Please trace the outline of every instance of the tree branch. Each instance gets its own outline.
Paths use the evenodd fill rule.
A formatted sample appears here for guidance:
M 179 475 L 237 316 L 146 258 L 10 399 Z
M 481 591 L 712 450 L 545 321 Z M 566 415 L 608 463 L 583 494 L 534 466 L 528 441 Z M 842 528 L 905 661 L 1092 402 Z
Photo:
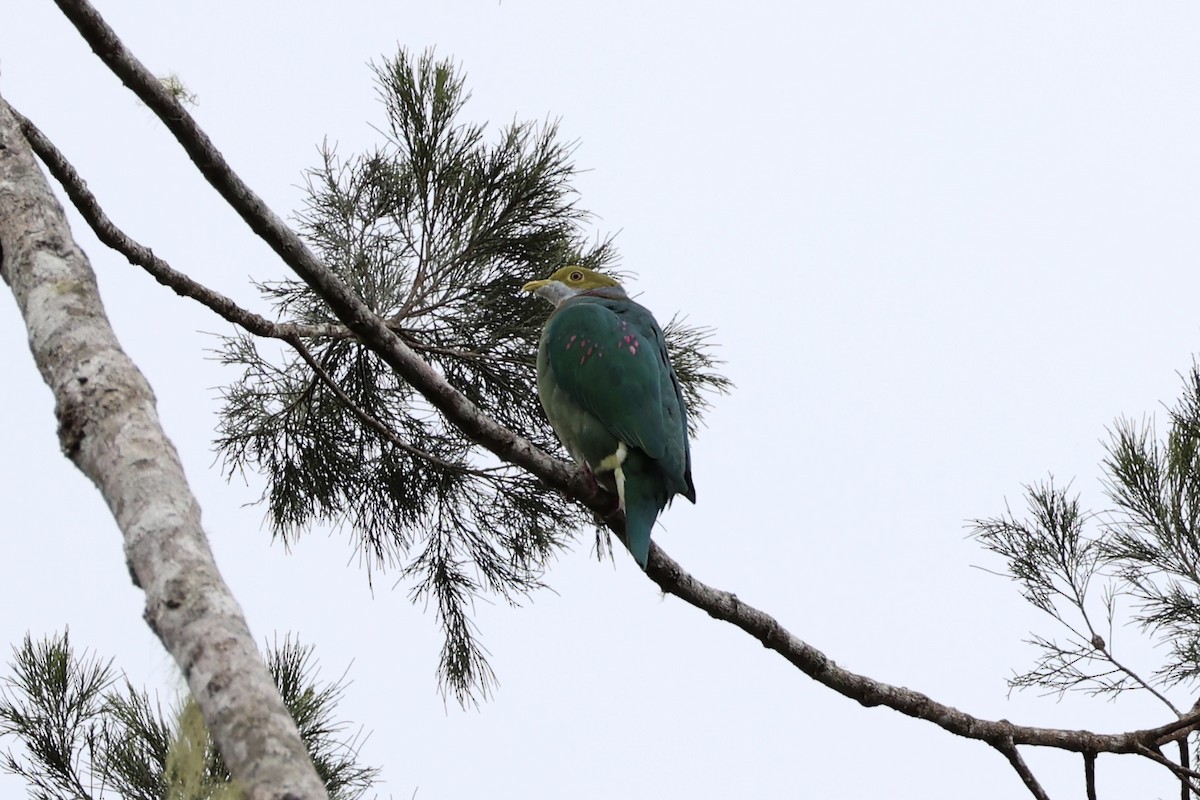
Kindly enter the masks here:
M 1165 705 L 1178 716 L 1182 716 L 1182 712 L 1165 695 L 1135 672 L 1116 659 L 1109 646 L 1101 636 L 1095 632 L 1081 602 L 1079 607 L 1085 621 L 1092 635 L 1091 642 L 1094 648 L 1100 652 L 1114 667 L 1127 676 Z
M 34 123 L 9 106 L 31 148 L 63 188 L 68 197 L 100 241 L 125 256 L 130 263 L 141 267 L 160 283 L 182 296 L 198 301 L 232 324 L 238 325 L 253 334 L 267 338 L 284 339 L 292 335 L 308 338 L 346 338 L 352 335 L 345 327 L 338 325 L 301 325 L 276 323 L 241 307 L 228 297 L 207 287 L 172 267 L 149 248 L 136 241 L 113 223 L 76 169 Z
M 227 321 L 257 336 L 281 340 L 299 339 L 348 339 L 357 337 L 345 325 L 333 324 L 277 323 L 241 307 L 229 297 L 194 280 L 185 273 L 175 269 L 151 249 L 131 237 L 109 218 L 83 178 L 66 157 L 34 123 L 10 105 L 10 109 L 34 152 L 62 187 L 74 206 L 101 242 L 125 256 L 131 264 L 141 267 L 157 281 L 181 296 L 199 302 Z M 461 358 L 472 358 L 481 355 L 453 348 L 433 346 L 419 341 L 406 332 L 401 325 L 407 314 L 401 313 L 385 319 L 385 324 L 399 335 L 413 350 Z M 421 314 L 429 309 L 417 308 L 406 313 Z
M 991 741 L 992 746 L 1006 757 L 1031 793 L 1038 800 L 1051 800 L 1036 778 L 1011 740 Z
M 55 397 L 62 450 L 100 489 L 124 537 L 125 554 L 135 581 L 146 593 L 145 619 L 178 663 L 234 776 L 255 800 L 326 798 L 325 789 L 312 766 L 299 735 L 263 663 L 238 604 L 219 574 L 200 523 L 200 510 L 188 486 L 176 452 L 160 426 L 151 389 L 136 366 L 121 349 L 105 315 L 90 264 L 74 242 L 62 212 L 6 103 L 0 101 L 0 276 L 10 285 L 26 324 L 34 360 Z
M 1200 788 L 1194 780 L 1200 779 L 1200 773 L 1183 766 L 1174 763 L 1160 753 L 1156 747 L 1141 746 L 1137 753 L 1165 767 L 1173 773 L 1180 779 L 1185 798 L 1188 792 L 1195 793 L 1200 793 Z
M 321 296 L 347 327 L 466 435 L 506 461 L 524 469 L 602 515 L 611 508 L 607 494 L 587 481 L 582 471 L 555 460 L 481 412 L 416 353 L 337 276 L 324 266 L 246 184 L 238 177 L 189 114 L 146 68 L 128 51 L 87 0 L 55 0 L 106 65 L 144 102 L 172 133 L 208 181 L 280 258 Z M 740 601 L 735 595 L 709 587 L 686 572 L 657 545 L 652 544 L 647 575 L 665 591 L 719 619 L 739 627 L 816 681 L 865 706 L 885 706 L 911 717 L 926 720 L 953 734 L 980 741 L 1051 747 L 1079 753 L 1146 753 L 1177 731 L 1200 722 L 1200 713 L 1192 713 L 1157 728 L 1114 734 L 1020 726 L 1004 721 L 981 720 L 915 691 L 883 683 L 841 668 L 820 651 L 797 638 L 770 615 Z M 614 533 L 624 535 L 622 518 L 607 520 Z
M 919 692 L 873 680 L 840 667 L 820 651 L 789 632 L 772 616 L 741 601 L 734 594 L 709 587 L 689 574 L 656 544 L 652 542 L 647 573 L 662 589 L 703 610 L 711 616 L 739 627 L 818 682 L 867 707 L 883 705 L 908 716 L 929 721 L 955 735 L 988 742 L 1011 738 L 1015 745 L 1035 745 L 1077 752 L 1135 753 L 1146 744 L 1169 741 L 1177 730 L 1200 723 L 1200 713 L 1195 712 L 1155 728 L 1116 734 L 1098 734 L 1083 730 L 1065 730 L 1014 725 L 1006 720 L 990 721 L 980 719 L 938 702 Z
M 1083 753 L 1084 764 L 1086 796 L 1087 800 L 1097 800 L 1095 773 L 1096 753 Z
M 411 444 L 400 437 L 397 433 L 363 409 L 349 397 L 337 382 L 312 354 L 301 338 L 293 335 L 283 337 L 310 367 L 322 383 L 367 427 L 375 431 L 380 437 L 399 449 L 439 467 L 491 481 L 503 480 L 503 476 L 496 473 L 497 468 L 479 469 L 446 461 Z
M 1186 739 L 1182 739 L 1177 742 L 1179 753 L 1179 765 L 1185 770 L 1190 770 L 1190 755 L 1188 743 Z M 1181 800 L 1188 800 L 1193 796 L 1190 788 L 1187 782 L 1181 781 Z

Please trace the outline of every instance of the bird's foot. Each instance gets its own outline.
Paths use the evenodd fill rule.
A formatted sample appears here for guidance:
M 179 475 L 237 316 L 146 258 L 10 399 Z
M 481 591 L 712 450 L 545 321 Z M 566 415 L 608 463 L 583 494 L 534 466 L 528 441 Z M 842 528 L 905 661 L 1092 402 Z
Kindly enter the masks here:
M 599 481 L 589 466 L 585 464 L 583 470 L 589 489 L 593 496 L 605 498 L 606 506 L 604 510 L 599 512 L 594 512 L 598 522 L 610 521 L 623 512 L 618 495 L 613 493 Z M 611 500 L 611 505 L 607 502 Z

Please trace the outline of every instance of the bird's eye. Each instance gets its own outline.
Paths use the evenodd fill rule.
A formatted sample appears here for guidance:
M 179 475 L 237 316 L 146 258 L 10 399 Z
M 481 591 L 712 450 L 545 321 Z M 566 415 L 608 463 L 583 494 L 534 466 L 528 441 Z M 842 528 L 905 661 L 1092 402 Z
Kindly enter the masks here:
M 584 277 L 582 271 L 573 271 L 569 277 L 570 280 L 575 282 L 582 281 Z

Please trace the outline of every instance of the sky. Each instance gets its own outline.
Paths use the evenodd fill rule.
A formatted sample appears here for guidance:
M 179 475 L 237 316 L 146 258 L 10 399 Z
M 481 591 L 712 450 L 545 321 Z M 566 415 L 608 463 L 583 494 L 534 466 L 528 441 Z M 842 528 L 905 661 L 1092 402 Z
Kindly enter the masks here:
M 767 611 L 841 665 L 989 719 L 1113 733 L 1163 723 L 1168 716 L 1143 695 L 1104 700 L 1008 692 L 1006 678 L 1032 664 L 1029 632 L 1057 633 L 996 570 L 1002 566 L 967 535 L 966 521 L 1022 507 L 1022 485 L 1053 475 L 1101 508 L 1105 429 L 1120 417 L 1162 420 L 1200 343 L 1200 99 L 1200 7 L 1190 3 L 698 2 L 230 2 L 97 0 L 110 25 L 156 74 L 176 73 L 199 100 L 193 113 L 236 170 L 282 216 L 300 207 L 302 176 L 326 138 L 348 154 L 376 145 L 383 116 L 368 65 L 405 47 L 455 58 L 467 75 L 469 122 L 559 119 L 563 136 L 577 141 L 580 205 L 596 213 L 595 234 L 615 233 L 631 291 L 663 321 L 677 311 L 714 328 L 735 393 L 717 400 L 692 448 L 698 504 L 677 503 L 662 517 L 654 538 L 697 577 Z M 316 530 L 289 551 L 270 539 L 255 473 L 226 480 L 212 448 L 220 388 L 236 377 L 211 358 L 224 321 L 171 293 L 98 243 L 72 215 L 118 337 L 153 385 L 165 429 L 180 452 L 219 565 L 262 643 L 291 634 L 315 646 L 325 679 L 350 678 L 339 714 L 369 733 L 361 757 L 383 768 L 379 797 L 690 798 L 1024 797 L 1029 794 L 998 752 L 883 708 L 866 709 L 817 684 L 740 632 L 658 592 L 623 552 L 614 565 L 591 557 L 589 534 L 551 567 L 546 590 L 520 608 L 480 603 L 476 616 L 501 684 L 493 700 L 465 712 L 436 693 L 436 620 L 387 574 L 370 587 L 345 534 Z M 27 0 L 7 9 L 0 33 L 0 92 L 65 151 L 115 222 L 178 269 L 262 312 L 251 282 L 282 277 L 283 267 L 204 182 L 160 123 L 106 70 L 49 0 Z M 0 357 L 5 368 L 1 454 L 0 646 L 69 628 L 75 645 L 112 659 L 135 683 L 170 699 L 181 685 L 173 664 L 141 619 L 142 598 L 124 568 L 120 536 L 96 489 L 59 453 L 51 395 L 34 369 L 15 302 L 0 297 Z M 1097 762 L 1101 796 L 1157 798 L 1178 794 L 1162 768 L 1107 755 Z M 1025 750 L 1051 798 L 1084 796 L 1078 756 Z M 1114 651 L 1148 673 L 1157 662 L 1135 627 L 1115 630 Z M 0 775 L 4 795 L 21 791 L 15 778 Z

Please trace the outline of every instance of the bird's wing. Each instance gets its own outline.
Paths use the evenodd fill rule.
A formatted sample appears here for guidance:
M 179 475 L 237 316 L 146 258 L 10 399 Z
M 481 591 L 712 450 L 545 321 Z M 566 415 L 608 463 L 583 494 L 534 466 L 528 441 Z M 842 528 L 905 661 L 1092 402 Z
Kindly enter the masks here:
M 663 361 L 658 343 L 648 336 L 641 316 L 649 313 L 629 302 L 595 301 L 589 298 L 565 302 L 551 318 L 543 337 L 545 355 L 558 385 L 573 401 L 593 415 L 619 440 L 639 448 L 653 459 L 661 459 L 667 453 L 669 436 L 664 420 L 663 386 L 671 380 L 663 374 L 671 368 Z
M 665 453 L 661 460 L 664 472 L 673 483 L 672 490 L 688 498 L 692 502 L 697 501 L 691 474 L 691 461 L 688 434 L 687 409 L 679 379 L 670 360 L 663 333 L 651 319 L 651 329 L 647 334 L 654 340 L 662 365 L 662 404 L 666 437 Z

